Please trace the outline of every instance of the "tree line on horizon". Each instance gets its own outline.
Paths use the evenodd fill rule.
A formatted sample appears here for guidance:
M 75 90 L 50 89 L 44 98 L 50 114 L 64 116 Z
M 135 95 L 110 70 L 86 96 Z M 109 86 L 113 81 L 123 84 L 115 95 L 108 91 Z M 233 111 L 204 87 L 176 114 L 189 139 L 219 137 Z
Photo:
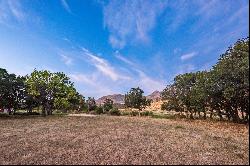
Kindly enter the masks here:
M 35 114 L 41 110 L 42 115 L 52 115 L 52 111 L 58 110 L 66 113 L 71 111 L 84 112 L 88 113 L 91 112 L 98 113 L 96 114 L 108 113 L 112 115 L 120 115 L 118 108 L 114 106 L 113 100 L 107 98 L 102 105 L 98 106 L 97 105 L 94 97 L 89 97 L 86 101 L 84 96 L 77 92 L 74 86 L 74 84 L 67 75 L 61 72 L 51 72 L 47 70 L 43 70 L 39 71 L 35 69 L 30 75 L 22 76 L 17 76 L 14 74 L 9 74 L 6 69 L 0 68 L 0 110 L 7 109 L 9 114 L 15 114 L 17 110 L 26 110 L 28 114 Z M 132 107 L 137 108 L 141 111 L 145 106 L 150 104 L 149 100 L 148 100 L 141 94 L 145 93 L 139 88 L 132 88 L 130 92 L 126 96 L 125 102 L 128 107 Z M 32 111 L 36 108 L 36 112 Z
M 249 122 L 249 38 L 239 40 L 223 54 L 220 57 L 217 63 L 208 71 L 201 71 L 188 73 L 177 75 L 174 79 L 174 83 L 169 85 L 162 91 L 161 95 L 163 102 L 161 109 L 168 111 L 172 110 L 180 113 L 191 119 L 197 118 L 207 118 L 208 114 L 210 118 L 218 117 L 222 120 L 224 117 L 235 122 Z M 31 114 L 34 108 L 41 108 L 42 115 L 51 115 L 54 110 L 60 110 L 66 112 L 70 110 L 85 111 L 87 112 L 94 111 L 99 114 L 104 113 L 119 115 L 119 110 L 113 106 L 114 102 L 110 99 L 105 99 L 105 101 L 101 106 L 97 106 L 94 98 L 90 97 L 86 100 L 84 96 L 78 93 L 70 79 L 67 75 L 61 72 L 51 72 L 47 70 L 39 71 L 35 69 L 30 75 L 22 76 L 17 76 L 14 74 L 9 74 L 6 69 L 0 68 L 0 109 L 12 109 L 14 114 L 16 110 L 26 110 Z M 138 109 L 139 115 L 141 111 L 151 104 L 152 101 L 143 96 L 144 91 L 138 87 L 132 88 L 126 93 L 124 98 L 126 107 Z

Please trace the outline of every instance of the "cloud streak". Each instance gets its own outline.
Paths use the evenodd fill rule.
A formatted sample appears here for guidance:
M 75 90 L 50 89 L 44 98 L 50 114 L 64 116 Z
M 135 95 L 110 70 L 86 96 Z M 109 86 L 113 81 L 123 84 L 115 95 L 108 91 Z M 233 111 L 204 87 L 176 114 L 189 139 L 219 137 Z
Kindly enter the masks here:
M 67 56 L 63 54 L 59 55 L 61 56 L 61 59 L 65 65 L 70 66 L 68 65 L 72 65 L 73 59 L 68 56 Z
M 69 13 L 71 13 L 71 10 L 66 0 L 61 0 L 61 3 L 64 9 Z
M 188 60 L 192 58 L 197 55 L 197 52 L 190 52 L 192 53 L 185 54 L 180 57 L 181 60 L 183 61 Z
M 126 80 L 130 79 L 129 77 L 125 76 L 120 73 L 118 73 L 116 69 L 111 65 L 110 65 L 108 61 L 94 54 L 85 48 L 83 48 L 83 54 L 89 58 L 92 65 L 94 65 L 97 69 L 98 70 L 104 75 L 110 78 L 114 81 L 116 81 L 120 79 L 126 79 Z
M 21 1 L 6 0 L 4 1 L 0 1 L 0 23 L 4 24 L 8 24 L 9 21 L 13 19 L 19 22 L 21 22 L 25 20 L 26 16 L 25 12 L 23 11 L 22 6 L 20 2 Z
M 134 1 L 134 0 L 121 1 L 111 0 L 108 4 L 104 6 L 103 12 L 104 14 L 104 25 L 110 31 L 109 41 L 113 48 L 117 48 L 119 49 L 123 48 L 127 44 L 128 44 L 130 40 L 144 43 L 150 41 L 149 32 L 155 27 L 157 17 L 162 13 L 166 6 L 166 1 L 144 1 L 138 0 Z
M 85 74 L 79 73 L 69 74 L 70 78 L 74 81 L 81 85 L 81 86 L 84 85 L 85 89 L 82 93 L 86 96 L 84 97 L 90 96 L 98 98 L 104 95 L 106 95 L 116 93 L 110 89 L 109 86 L 110 84 L 105 83 L 101 81 L 100 80 L 100 76 L 99 78 L 98 73 L 95 72 L 91 74 Z M 86 88 L 86 87 L 90 87 L 88 88 Z
M 129 60 L 123 56 L 118 52 L 116 52 L 115 55 L 116 58 L 125 63 L 129 65 L 132 68 L 128 68 L 136 73 L 135 74 L 131 80 L 131 85 L 136 86 L 134 87 L 138 86 L 142 88 L 146 93 L 151 93 L 156 90 L 162 91 L 165 86 L 164 87 L 164 82 L 162 80 L 158 80 L 151 77 L 147 75 L 147 74 L 137 67 L 139 65 L 137 65 L 133 62 Z

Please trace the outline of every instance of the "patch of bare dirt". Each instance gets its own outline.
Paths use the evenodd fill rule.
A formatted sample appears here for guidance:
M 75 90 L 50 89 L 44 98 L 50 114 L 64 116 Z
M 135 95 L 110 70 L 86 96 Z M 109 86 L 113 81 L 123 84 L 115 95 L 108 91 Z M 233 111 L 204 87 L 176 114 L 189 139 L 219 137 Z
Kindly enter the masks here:
M 70 114 L 67 116 L 77 116 L 90 117 L 95 117 L 96 115 L 91 114 L 87 114 L 81 113 L 83 114 Z
M 249 164 L 249 129 L 244 125 L 218 122 L 214 123 L 203 121 L 174 120 L 131 117 L 117 117 L 107 116 L 85 117 L 71 116 L 57 117 L 46 117 L 14 119 L 0 119 L 0 164 Z

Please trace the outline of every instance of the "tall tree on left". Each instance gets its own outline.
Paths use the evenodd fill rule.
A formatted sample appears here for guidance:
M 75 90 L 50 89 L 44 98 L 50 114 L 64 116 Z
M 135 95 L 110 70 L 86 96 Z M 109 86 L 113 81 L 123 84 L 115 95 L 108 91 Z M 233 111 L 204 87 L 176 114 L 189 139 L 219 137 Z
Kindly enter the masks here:
M 0 109 L 8 109 L 9 114 L 11 113 L 11 109 L 15 110 L 20 108 L 23 104 L 25 101 L 25 92 L 24 77 L 17 76 L 14 74 L 9 74 L 6 69 L 0 68 Z
M 27 90 L 30 95 L 35 97 L 39 103 L 42 107 L 42 114 L 45 115 L 51 115 L 54 108 L 58 106 L 58 104 L 63 105 L 67 108 L 70 103 L 70 101 L 76 97 L 77 93 L 73 85 L 73 84 L 65 74 L 60 72 L 54 73 L 50 73 L 52 72 L 45 70 L 41 71 L 37 71 L 36 68 L 26 79 Z

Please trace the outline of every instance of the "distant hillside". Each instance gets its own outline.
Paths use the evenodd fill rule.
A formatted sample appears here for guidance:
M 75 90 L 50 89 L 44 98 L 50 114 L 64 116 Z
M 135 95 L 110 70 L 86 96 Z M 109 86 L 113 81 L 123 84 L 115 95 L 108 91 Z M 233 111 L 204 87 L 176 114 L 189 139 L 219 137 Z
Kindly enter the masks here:
M 124 104 L 124 98 L 125 96 L 121 94 L 112 94 L 114 95 L 110 95 L 104 96 L 96 100 L 96 102 L 98 105 L 103 103 L 104 102 L 106 98 L 108 98 L 114 101 L 114 103 L 119 104 Z M 154 91 L 153 93 L 145 97 L 148 99 L 152 99 L 154 101 L 159 101 L 161 99 L 160 92 L 158 91 Z
M 159 101 L 161 98 L 160 92 L 161 93 L 160 91 L 154 91 L 153 93 L 145 97 L 148 99 L 152 99 L 154 101 Z
M 120 94 L 112 94 L 114 95 L 110 95 L 104 96 L 96 100 L 97 105 L 98 104 L 102 104 L 105 100 L 107 98 L 111 99 L 111 101 L 112 99 L 114 103 L 123 104 L 124 104 L 124 95 Z

